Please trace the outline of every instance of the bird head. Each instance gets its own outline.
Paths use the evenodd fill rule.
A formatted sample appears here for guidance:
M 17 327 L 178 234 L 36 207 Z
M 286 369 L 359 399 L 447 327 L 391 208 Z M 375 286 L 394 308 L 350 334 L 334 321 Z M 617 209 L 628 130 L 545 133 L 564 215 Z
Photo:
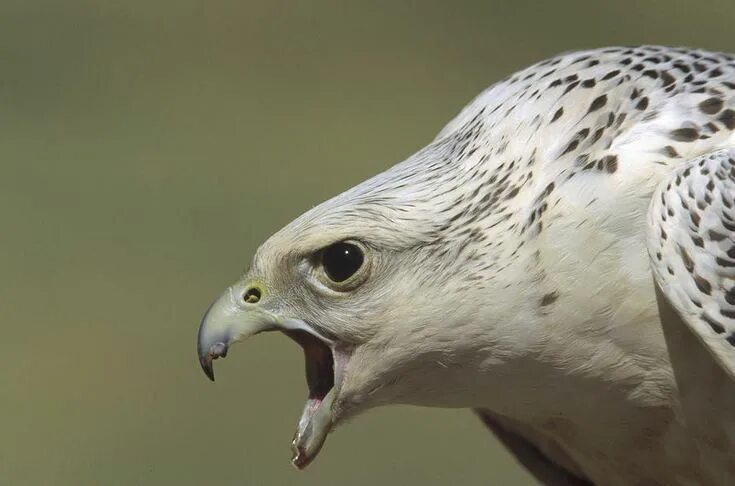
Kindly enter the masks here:
M 472 359 L 474 346 L 487 345 L 487 340 L 476 339 L 476 306 L 470 305 L 479 279 L 473 260 L 481 256 L 475 246 L 485 238 L 466 221 L 473 215 L 456 199 L 472 189 L 461 171 L 449 171 L 448 143 L 436 143 L 395 167 L 314 208 L 271 236 L 257 251 L 246 274 L 223 292 L 204 315 L 199 331 L 198 350 L 201 366 L 210 379 L 214 379 L 212 360 L 225 356 L 233 343 L 263 331 L 280 331 L 299 343 L 304 350 L 308 395 L 293 442 L 293 464 L 302 469 L 315 457 L 333 426 L 346 418 L 379 405 L 395 403 L 442 406 L 468 406 L 461 399 L 471 379 L 462 368 Z

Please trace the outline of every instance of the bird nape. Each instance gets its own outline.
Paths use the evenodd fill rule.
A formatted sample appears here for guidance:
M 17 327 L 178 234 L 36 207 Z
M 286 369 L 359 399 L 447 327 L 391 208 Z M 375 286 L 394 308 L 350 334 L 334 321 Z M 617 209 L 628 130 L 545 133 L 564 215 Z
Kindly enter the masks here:
M 263 243 L 242 278 L 228 288 L 208 310 L 199 329 L 198 353 L 203 370 L 213 379 L 212 360 L 225 356 L 232 343 L 263 331 L 280 330 L 302 346 L 305 357 L 308 395 L 293 444 L 295 465 L 301 469 L 316 457 L 332 427 L 368 409 L 393 403 L 473 408 L 522 464 L 546 484 L 735 484 L 735 272 L 735 56 L 693 49 L 644 46 L 568 53 L 533 65 L 488 88 L 459 113 L 430 144 L 399 164 L 306 212 Z

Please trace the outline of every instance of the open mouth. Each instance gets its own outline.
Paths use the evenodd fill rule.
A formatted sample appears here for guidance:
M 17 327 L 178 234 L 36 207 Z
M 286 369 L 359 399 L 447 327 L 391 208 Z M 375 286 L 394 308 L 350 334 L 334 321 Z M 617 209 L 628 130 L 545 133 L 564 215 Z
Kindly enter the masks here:
M 333 424 L 332 417 L 332 406 L 337 395 L 336 378 L 341 378 L 341 367 L 337 364 L 346 362 L 347 355 L 333 352 L 332 347 L 314 335 L 302 329 L 281 329 L 281 331 L 302 347 L 305 359 L 305 371 L 308 390 L 308 396 L 292 442 L 292 463 L 299 469 L 306 467 L 318 454 Z M 200 356 L 200 361 L 205 372 L 210 379 L 214 378 L 211 364 L 213 360 L 226 357 L 229 346 L 221 341 L 209 346 L 208 351 Z M 335 355 L 343 358 L 335 361 Z
M 332 405 L 337 393 L 335 386 L 335 358 L 332 348 L 320 339 L 308 332 L 299 329 L 282 331 L 289 337 L 301 346 L 304 353 L 306 382 L 308 387 L 308 396 L 292 442 L 292 449 L 293 453 L 292 462 L 297 468 L 302 469 L 308 465 L 316 456 L 321 448 L 332 425 Z
M 333 425 L 333 407 L 341 386 L 343 375 L 352 353 L 351 348 L 347 348 L 322 336 L 303 320 L 292 318 L 280 318 L 264 310 L 256 308 L 243 312 L 232 290 L 228 289 L 212 305 L 203 318 L 199 329 L 197 348 L 199 361 L 203 371 L 210 379 L 214 380 L 213 360 L 226 357 L 232 344 L 264 331 L 281 331 L 301 346 L 305 359 L 305 370 L 308 394 L 292 443 L 293 456 L 291 461 L 299 469 L 306 467 L 317 455 Z
M 292 443 L 293 455 L 292 463 L 300 469 L 306 467 L 316 455 L 321 447 L 331 426 L 331 407 L 335 396 L 334 387 L 334 356 L 330 347 L 319 338 L 303 330 L 297 329 L 282 332 L 298 343 L 304 351 L 304 362 L 306 374 L 306 383 L 309 389 L 309 393 Z M 327 419 L 329 423 L 323 423 Z
M 305 331 L 299 330 L 290 330 L 283 332 L 302 347 L 304 354 L 306 379 L 309 393 L 305 410 L 310 417 L 321 404 L 328 393 L 334 386 L 334 359 L 331 349 L 319 339 Z

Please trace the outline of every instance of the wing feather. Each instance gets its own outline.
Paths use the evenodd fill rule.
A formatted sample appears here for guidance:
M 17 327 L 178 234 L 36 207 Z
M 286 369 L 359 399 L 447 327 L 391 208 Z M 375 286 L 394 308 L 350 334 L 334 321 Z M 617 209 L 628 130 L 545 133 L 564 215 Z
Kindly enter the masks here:
M 648 247 L 655 284 L 661 322 L 673 371 L 678 386 L 679 400 L 691 441 L 696 444 L 703 484 L 732 484 L 735 479 L 733 448 L 735 439 L 735 304 L 735 149 L 723 149 L 695 159 L 674 172 L 656 191 L 649 210 L 648 227 Z
M 671 177 L 657 188 L 649 210 L 647 243 L 654 278 L 659 290 L 689 328 L 731 378 L 735 378 L 735 147 L 714 152 L 697 158 L 673 172 Z

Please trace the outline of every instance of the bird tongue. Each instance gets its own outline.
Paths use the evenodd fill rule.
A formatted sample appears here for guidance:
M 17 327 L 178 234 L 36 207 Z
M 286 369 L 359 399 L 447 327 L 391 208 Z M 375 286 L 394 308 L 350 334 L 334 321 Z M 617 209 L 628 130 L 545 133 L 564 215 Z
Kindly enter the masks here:
M 323 398 L 308 398 L 292 442 L 292 449 L 293 453 L 292 462 L 298 469 L 303 469 L 317 456 L 332 426 L 332 418 L 331 407 L 337 392 L 333 386 Z

